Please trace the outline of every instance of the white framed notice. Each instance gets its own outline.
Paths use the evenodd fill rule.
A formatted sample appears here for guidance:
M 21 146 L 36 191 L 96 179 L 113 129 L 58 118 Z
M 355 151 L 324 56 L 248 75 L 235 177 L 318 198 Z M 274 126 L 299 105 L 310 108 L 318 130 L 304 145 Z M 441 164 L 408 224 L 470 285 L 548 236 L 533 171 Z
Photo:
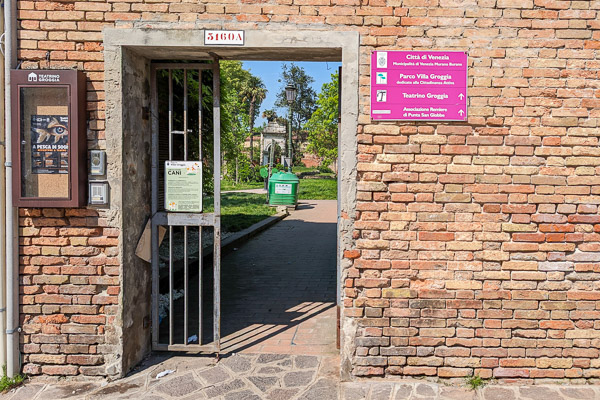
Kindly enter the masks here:
M 165 210 L 173 212 L 202 212 L 202 166 L 200 162 L 196 161 L 165 161 Z

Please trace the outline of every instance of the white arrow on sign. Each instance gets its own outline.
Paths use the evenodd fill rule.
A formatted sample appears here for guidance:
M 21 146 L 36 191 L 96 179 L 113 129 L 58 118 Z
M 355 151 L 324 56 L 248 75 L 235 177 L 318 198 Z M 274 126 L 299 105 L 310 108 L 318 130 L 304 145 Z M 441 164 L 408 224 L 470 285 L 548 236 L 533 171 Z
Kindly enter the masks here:
M 457 96 L 462 100 L 464 97 L 464 93 L 463 95 L 462 93 Z
M 464 112 L 462 109 L 457 112 L 462 116 L 464 113 Z

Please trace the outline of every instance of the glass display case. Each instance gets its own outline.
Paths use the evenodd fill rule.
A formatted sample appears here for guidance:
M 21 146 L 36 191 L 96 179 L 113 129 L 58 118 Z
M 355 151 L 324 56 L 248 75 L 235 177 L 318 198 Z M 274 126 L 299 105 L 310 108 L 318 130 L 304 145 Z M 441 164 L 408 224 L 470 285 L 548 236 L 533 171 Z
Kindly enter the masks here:
M 83 72 L 72 70 L 13 70 L 11 74 L 12 83 L 13 119 L 13 199 L 16 206 L 25 207 L 79 207 L 86 204 L 87 173 L 86 153 L 85 78 Z

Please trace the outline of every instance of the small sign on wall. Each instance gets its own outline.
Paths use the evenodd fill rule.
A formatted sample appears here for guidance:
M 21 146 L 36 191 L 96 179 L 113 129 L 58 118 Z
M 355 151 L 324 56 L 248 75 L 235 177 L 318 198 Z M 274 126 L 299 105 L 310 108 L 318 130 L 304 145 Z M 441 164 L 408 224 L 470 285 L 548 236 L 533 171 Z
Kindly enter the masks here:
M 432 120 L 463 121 L 467 120 L 467 53 L 458 51 L 373 51 L 371 58 L 371 120 Z
M 233 45 L 244 46 L 244 31 L 217 30 L 204 30 L 204 45 Z
M 196 161 L 165 161 L 165 210 L 173 212 L 202 212 L 202 166 L 200 162 Z

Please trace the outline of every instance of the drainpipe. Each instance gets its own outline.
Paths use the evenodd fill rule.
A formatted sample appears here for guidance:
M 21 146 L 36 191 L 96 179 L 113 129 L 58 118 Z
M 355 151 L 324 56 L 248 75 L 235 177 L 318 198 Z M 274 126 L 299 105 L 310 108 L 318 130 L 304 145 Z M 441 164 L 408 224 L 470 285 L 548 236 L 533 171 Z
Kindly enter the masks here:
M 12 141 L 11 100 L 11 87 L 10 70 L 16 67 L 16 0 L 6 0 L 4 4 L 5 44 L 5 63 L 4 67 L 5 77 L 5 146 L 7 150 L 5 154 L 5 176 L 6 188 L 5 192 L 6 210 L 6 248 L 6 309 L 7 377 L 13 377 L 20 372 L 18 317 L 18 236 L 17 224 L 18 224 L 17 208 L 13 206 L 12 195 L 13 188 L 12 181 L 12 158 L 11 145 Z
M 5 221 L 5 180 L 5 169 L 4 165 L 5 157 L 5 138 L 4 113 L 4 97 L 0 95 L 0 227 L 6 226 Z M 6 328 L 6 311 L 5 288 L 6 284 L 5 277 L 5 238 L 4 231 L 0 229 L 0 332 L 5 332 Z M 6 336 L 0 333 L 0 366 L 6 365 Z M 0 90 L 4 92 L 4 75 L 0 72 Z M 4 17 L 0 18 L 0 32 L 4 32 Z M 4 71 L 4 58 L 0 56 L 0 71 Z

